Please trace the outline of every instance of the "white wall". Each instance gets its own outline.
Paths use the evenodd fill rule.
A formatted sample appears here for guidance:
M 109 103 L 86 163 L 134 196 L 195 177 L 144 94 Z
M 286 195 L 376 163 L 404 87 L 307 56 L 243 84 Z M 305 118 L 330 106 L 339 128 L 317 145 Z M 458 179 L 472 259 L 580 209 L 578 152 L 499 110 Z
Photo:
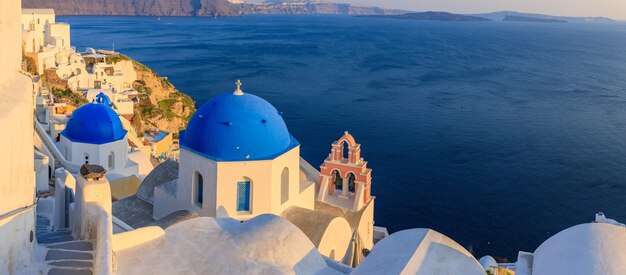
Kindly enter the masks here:
M 30 239 L 30 235 L 34 230 L 34 196 L 35 190 L 33 144 L 33 85 L 31 80 L 18 72 L 21 64 L 21 0 L 1 0 L 0 5 L 0 78 L 0 109 L 4 112 L 0 117 L 0 124 L 12 134 L 0 135 L 0 142 L 4 147 L 3 156 L 0 160 L 0 174 L 2 178 L 0 184 L 0 274 L 13 274 L 21 272 L 32 264 L 32 258 L 33 244 Z
M 229 217 L 240 220 L 246 220 L 258 215 L 269 213 L 279 215 L 285 209 L 291 206 L 297 206 L 309 209 L 314 209 L 314 185 L 310 185 L 308 189 L 302 190 L 299 175 L 299 146 L 272 160 L 221 162 L 217 162 L 198 155 L 185 149 L 181 149 L 178 190 L 178 199 L 182 202 L 186 209 L 197 210 L 202 216 L 221 217 Z M 251 180 L 251 190 L 250 211 L 237 212 L 237 182 Z M 289 170 L 289 199 L 285 203 L 281 203 L 281 173 L 286 166 Z M 203 194 L 203 203 L 202 210 L 195 205 L 196 195 L 196 173 L 202 174 L 204 184 Z M 172 208 L 156 206 L 160 209 Z
M 38 45 L 45 46 L 45 28 L 46 24 L 55 22 L 55 14 L 49 10 L 25 9 L 20 11 L 20 29 L 29 30 L 30 24 L 32 21 L 34 24 L 34 29 Z
M 62 134 L 58 146 L 60 151 L 65 156 L 67 160 L 79 166 L 85 164 L 85 154 L 89 154 L 89 164 L 96 164 L 104 167 L 107 171 L 107 177 L 112 176 L 125 176 L 134 175 L 139 176 L 138 165 L 128 159 L 128 146 L 127 135 L 121 140 L 103 144 L 92 144 L 76 142 L 72 142 Z M 110 168 L 108 159 L 111 152 L 113 152 L 114 158 L 114 166 Z
M 179 166 L 178 199 L 185 207 L 185 209 L 196 210 L 200 215 L 214 217 L 216 216 L 216 187 L 217 163 L 198 155 L 181 147 L 181 154 Z M 204 184 L 203 193 L 203 208 L 197 207 L 195 203 L 195 183 L 194 174 L 196 171 L 202 175 Z
M 68 48 L 71 46 L 70 41 L 70 25 L 66 23 L 53 23 L 46 25 L 45 42 L 46 45 L 53 45 L 59 47 L 63 47 Z

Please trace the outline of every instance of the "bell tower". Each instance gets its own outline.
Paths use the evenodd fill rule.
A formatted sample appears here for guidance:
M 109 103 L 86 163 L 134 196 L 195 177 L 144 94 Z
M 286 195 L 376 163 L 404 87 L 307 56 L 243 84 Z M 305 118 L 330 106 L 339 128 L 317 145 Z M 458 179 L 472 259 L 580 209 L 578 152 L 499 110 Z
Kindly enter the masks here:
M 346 131 L 343 136 L 336 141 L 331 146 L 331 152 L 324 162 L 320 167 L 320 187 L 318 195 L 318 200 L 330 204 L 352 211 L 358 211 L 370 202 L 371 198 L 371 169 L 367 168 L 367 163 L 361 156 L 361 151 L 360 144 L 356 143 L 354 138 Z

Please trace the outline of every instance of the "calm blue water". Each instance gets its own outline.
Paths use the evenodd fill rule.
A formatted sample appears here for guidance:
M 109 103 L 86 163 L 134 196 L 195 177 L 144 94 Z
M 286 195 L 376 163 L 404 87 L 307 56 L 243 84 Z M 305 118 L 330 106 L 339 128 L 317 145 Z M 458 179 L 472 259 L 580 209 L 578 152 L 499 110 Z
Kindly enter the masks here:
M 283 112 L 289 129 L 302 143 L 302 156 L 315 165 L 319 165 L 330 151 L 330 144 L 348 129 L 362 145 L 363 155 L 373 169 L 376 224 L 394 231 L 417 227 L 432 228 L 449 236 L 479 256 L 488 254 L 515 259 L 519 250 L 532 251 L 549 236 L 576 224 L 591 221 L 598 210 L 611 217 L 626 222 L 626 44 L 626 24 L 549 24 L 490 22 L 476 23 L 430 22 L 333 16 L 252 16 L 226 19 L 190 18 L 110 17 L 66 17 L 72 28 L 72 43 L 82 50 L 86 47 L 114 48 L 152 67 L 200 104 L 221 92 L 234 90 L 234 80 L 241 78 L 244 91 L 262 96 Z

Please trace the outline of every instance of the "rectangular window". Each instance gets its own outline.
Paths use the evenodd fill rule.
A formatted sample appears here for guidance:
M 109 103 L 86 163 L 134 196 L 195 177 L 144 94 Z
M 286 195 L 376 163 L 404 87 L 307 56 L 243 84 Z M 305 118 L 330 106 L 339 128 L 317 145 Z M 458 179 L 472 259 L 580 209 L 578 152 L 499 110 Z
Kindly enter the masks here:
M 246 181 L 242 182 L 238 182 L 237 185 L 237 211 L 249 211 L 250 209 L 250 183 L 249 181 Z

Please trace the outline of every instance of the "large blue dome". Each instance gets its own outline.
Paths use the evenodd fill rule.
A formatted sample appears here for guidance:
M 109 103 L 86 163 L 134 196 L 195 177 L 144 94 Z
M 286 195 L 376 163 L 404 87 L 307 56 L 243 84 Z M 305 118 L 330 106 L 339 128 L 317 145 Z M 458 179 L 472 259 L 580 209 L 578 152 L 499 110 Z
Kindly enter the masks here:
M 260 97 L 247 93 L 223 93 L 213 98 L 201 106 L 189 122 L 186 130 L 180 133 L 180 143 L 182 147 L 217 161 L 232 161 L 272 159 L 293 148 L 299 144 L 295 138 L 291 136 L 282 117 L 272 105 Z
M 94 144 L 102 144 L 120 140 L 124 138 L 127 132 L 123 127 L 118 115 L 104 102 L 100 103 L 96 102 L 85 104 L 74 111 L 61 134 L 70 140 L 76 142 Z

